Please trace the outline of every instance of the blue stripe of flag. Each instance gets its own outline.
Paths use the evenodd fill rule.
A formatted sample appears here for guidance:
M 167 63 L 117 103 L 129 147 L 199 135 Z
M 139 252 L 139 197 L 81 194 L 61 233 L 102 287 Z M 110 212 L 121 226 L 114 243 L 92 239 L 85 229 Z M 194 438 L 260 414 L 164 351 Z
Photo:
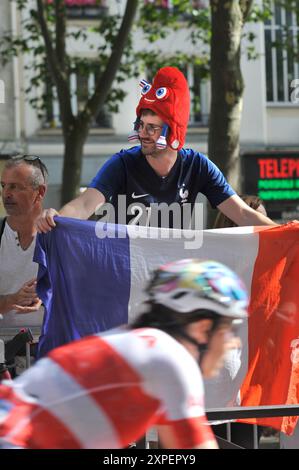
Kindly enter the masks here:
M 56 221 L 57 227 L 49 233 L 40 235 L 37 238 L 34 260 L 40 264 L 39 269 L 37 291 L 45 306 L 45 314 L 39 346 L 38 357 L 41 357 L 54 348 L 87 335 L 106 330 L 127 322 L 131 280 L 130 269 L 130 251 L 129 240 L 125 226 L 116 226 L 123 237 L 111 238 L 106 237 L 101 239 L 96 236 L 96 222 L 84 221 L 59 217 Z M 109 225 L 99 224 L 109 229 Z

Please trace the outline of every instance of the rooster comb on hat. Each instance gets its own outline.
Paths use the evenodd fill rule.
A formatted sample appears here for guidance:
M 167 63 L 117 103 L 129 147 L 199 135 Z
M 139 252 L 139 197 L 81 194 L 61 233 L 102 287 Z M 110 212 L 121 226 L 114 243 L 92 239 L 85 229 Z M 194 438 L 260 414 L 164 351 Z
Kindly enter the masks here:
M 176 67 L 162 67 L 156 74 L 151 85 L 145 80 L 141 80 L 140 85 L 143 88 L 141 92 L 142 96 L 136 109 L 137 119 L 135 122 L 133 133 L 129 135 L 129 142 L 139 138 L 138 133 L 139 122 L 143 109 L 150 109 L 160 117 L 165 123 L 161 134 L 156 144 L 158 148 L 164 148 L 168 145 L 175 150 L 180 150 L 184 145 L 190 111 L 190 97 L 188 84 L 184 75 Z

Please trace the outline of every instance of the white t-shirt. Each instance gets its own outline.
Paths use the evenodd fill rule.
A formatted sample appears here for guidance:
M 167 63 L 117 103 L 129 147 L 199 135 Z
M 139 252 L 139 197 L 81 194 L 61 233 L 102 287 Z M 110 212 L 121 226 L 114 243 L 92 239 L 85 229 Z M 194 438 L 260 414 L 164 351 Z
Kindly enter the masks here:
M 0 250 L 0 295 L 5 295 L 17 292 L 22 286 L 26 282 L 36 277 L 38 270 L 38 264 L 32 261 L 35 247 L 36 238 L 35 236 L 30 246 L 24 251 L 18 243 L 18 239 L 17 232 L 13 231 L 6 222 L 1 241 Z M 20 314 L 13 310 L 3 315 L 3 320 L 0 320 L 0 331 L 2 328 L 19 327 L 42 326 L 44 309 L 42 306 L 37 312 L 26 314 Z

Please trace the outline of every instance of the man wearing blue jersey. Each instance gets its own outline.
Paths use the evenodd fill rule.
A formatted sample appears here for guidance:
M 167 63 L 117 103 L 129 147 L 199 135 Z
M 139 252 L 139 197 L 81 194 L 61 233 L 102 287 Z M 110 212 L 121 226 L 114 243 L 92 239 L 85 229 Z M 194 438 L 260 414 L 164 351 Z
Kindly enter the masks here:
M 219 169 L 204 155 L 193 150 L 183 148 L 190 112 L 190 99 L 187 81 L 182 73 L 174 67 L 164 67 L 157 72 L 152 84 L 142 80 L 142 96 L 136 110 L 137 116 L 134 127 L 134 131 L 129 137 L 130 141 L 138 140 L 138 145 L 127 150 L 123 150 L 111 157 L 101 168 L 84 193 L 66 205 L 58 212 L 54 209 L 45 210 L 37 223 L 39 232 L 46 232 L 55 226 L 54 215 L 86 219 L 96 212 L 100 213 L 104 203 L 110 204 L 117 215 L 112 222 L 127 224 L 152 225 L 164 226 L 160 216 L 153 225 L 151 221 L 151 211 L 154 206 L 163 204 L 168 206 L 175 203 L 176 207 L 183 208 L 186 204 L 193 209 L 198 192 L 204 194 L 213 208 L 217 208 L 238 225 L 275 225 L 273 221 L 264 215 L 254 210 L 241 200 L 228 183 Z M 171 217 L 169 221 L 169 227 L 184 228 L 182 218 Z

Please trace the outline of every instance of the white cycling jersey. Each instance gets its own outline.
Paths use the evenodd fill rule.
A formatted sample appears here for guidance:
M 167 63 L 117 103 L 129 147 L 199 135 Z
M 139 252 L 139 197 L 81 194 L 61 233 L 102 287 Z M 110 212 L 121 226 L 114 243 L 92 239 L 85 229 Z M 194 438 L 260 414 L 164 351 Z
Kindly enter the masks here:
M 0 388 L 0 440 L 4 443 L 27 448 L 122 448 L 143 435 L 150 426 L 157 424 L 171 426 L 176 442 L 176 448 L 191 448 L 214 438 L 205 416 L 203 383 L 199 367 L 195 360 L 181 344 L 169 335 L 157 329 L 147 328 L 128 330 L 119 328 L 103 334 L 94 335 L 56 349 L 13 382 L 4 382 Z

